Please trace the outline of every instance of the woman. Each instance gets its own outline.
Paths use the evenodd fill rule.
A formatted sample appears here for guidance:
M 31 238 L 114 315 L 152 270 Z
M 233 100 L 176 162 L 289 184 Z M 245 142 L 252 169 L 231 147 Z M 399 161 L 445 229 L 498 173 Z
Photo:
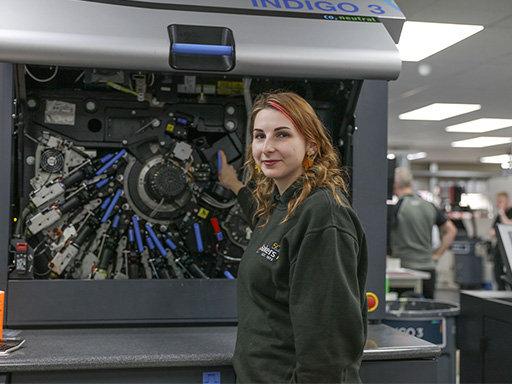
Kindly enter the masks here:
M 367 274 L 367 249 L 363 229 L 343 194 L 347 190 L 340 174 L 337 156 L 313 108 L 301 97 L 293 93 L 276 93 L 261 95 L 254 105 L 250 121 L 252 144 L 248 149 L 249 182 L 256 186 L 252 192 L 237 179 L 235 169 L 227 164 L 224 154 L 219 180 L 236 194 L 242 206 L 255 221 L 255 228 L 240 265 L 238 280 L 238 312 L 239 322 L 234 364 L 239 383 L 280 383 L 284 382 L 333 383 L 360 382 L 358 373 L 366 340 L 367 306 L 364 288 Z

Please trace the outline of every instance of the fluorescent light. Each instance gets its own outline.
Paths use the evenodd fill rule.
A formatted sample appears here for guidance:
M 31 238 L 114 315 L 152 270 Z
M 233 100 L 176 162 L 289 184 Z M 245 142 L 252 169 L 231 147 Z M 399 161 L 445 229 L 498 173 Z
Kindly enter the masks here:
M 406 21 L 404 24 L 399 42 L 398 47 L 402 61 L 418 62 L 463 40 L 484 29 L 482 25 L 469 25 L 455 24 Z
M 471 138 L 473 139 L 461 140 L 452 142 L 451 145 L 452 147 L 467 148 L 480 148 L 498 145 L 510 143 L 512 142 L 512 138 L 508 137 L 494 137 L 480 136 L 482 137 Z
M 427 155 L 427 153 L 425 152 L 420 152 L 416 153 L 410 154 L 407 155 L 407 159 L 411 161 L 414 160 L 425 158 Z
M 511 155 L 507 154 L 503 154 L 501 155 L 497 155 L 484 157 L 480 158 L 480 162 L 483 163 L 489 163 L 500 164 L 508 162 L 510 162 L 511 158 Z
M 480 133 L 487 132 L 504 128 L 512 126 L 512 119 L 486 118 L 481 118 L 474 120 L 459 124 L 448 126 L 444 129 L 448 132 Z
M 392 160 L 396 158 L 396 155 L 393 153 L 388 153 L 387 155 L 387 159 Z
M 438 121 L 478 110 L 482 107 L 478 104 L 441 103 L 434 103 L 424 107 L 404 113 L 399 115 L 399 119 L 404 120 L 419 120 Z

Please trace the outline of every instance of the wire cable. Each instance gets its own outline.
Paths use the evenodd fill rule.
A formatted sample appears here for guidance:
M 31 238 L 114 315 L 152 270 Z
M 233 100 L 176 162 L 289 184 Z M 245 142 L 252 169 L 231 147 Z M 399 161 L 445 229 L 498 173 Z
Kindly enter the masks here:
M 28 65 L 24 65 L 24 69 L 27 74 L 34 80 L 41 83 L 49 82 L 55 78 L 58 72 L 59 68 L 58 66 L 55 66 L 55 68 L 54 72 L 50 77 L 46 79 L 42 79 L 38 78 L 30 72 L 27 66 Z

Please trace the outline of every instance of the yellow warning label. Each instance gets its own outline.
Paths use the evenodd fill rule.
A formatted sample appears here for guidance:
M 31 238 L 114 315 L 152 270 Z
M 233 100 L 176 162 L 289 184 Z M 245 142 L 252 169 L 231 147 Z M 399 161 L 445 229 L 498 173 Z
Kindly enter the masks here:
M 209 210 L 205 209 L 206 208 L 201 208 L 199 212 L 198 211 L 198 216 L 204 219 L 206 219 L 207 218 L 209 214 Z
M 167 131 L 172 132 L 173 132 L 173 131 L 175 127 L 176 126 L 172 124 L 168 124 L 166 128 Z

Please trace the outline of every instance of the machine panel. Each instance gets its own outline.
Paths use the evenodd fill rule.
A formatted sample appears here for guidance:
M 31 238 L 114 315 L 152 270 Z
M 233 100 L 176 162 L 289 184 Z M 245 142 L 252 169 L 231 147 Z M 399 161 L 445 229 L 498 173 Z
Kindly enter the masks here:
M 241 78 L 221 76 L 181 76 L 157 72 L 18 65 L 17 70 L 17 101 L 23 121 L 15 127 L 13 149 L 20 160 L 13 165 L 13 217 L 8 264 L 9 292 L 8 323 L 14 325 L 40 324 L 211 321 L 236 321 L 234 285 L 222 281 L 236 279 L 239 262 L 252 233 L 247 220 L 233 194 L 218 183 L 219 153 L 221 149 L 235 168 L 243 167 L 248 140 L 246 130 L 247 114 L 254 96 L 264 91 L 283 89 L 293 90 L 308 99 L 317 111 L 339 149 L 346 166 L 351 164 L 353 109 L 361 83 L 351 80 L 325 81 L 286 81 L 267 78 Z M 87 285 L 72 280 L 112 280 L 110 284 L 93 286 L 94 295 L 80 301 L 81 309 L 69 311 L 62 305 L 87 291 Z M 135 306 L 127 308 L 117 300 L 124 291 Z M 162 280 L 154 285 L 143 284 L 142 280 Z M 162 312 L 162 307 L 171 303 L 173 308 Z M 29 305 L 19 305 L 28 296 Z M 43 298 L 52 296 L 50 306 Z M 115 280 L 126 280 L 123 284 L 115 285 Z M 183 283 L 164 283 L 165 279 Z M 66 280 L 60 285 L 54 280 Z

